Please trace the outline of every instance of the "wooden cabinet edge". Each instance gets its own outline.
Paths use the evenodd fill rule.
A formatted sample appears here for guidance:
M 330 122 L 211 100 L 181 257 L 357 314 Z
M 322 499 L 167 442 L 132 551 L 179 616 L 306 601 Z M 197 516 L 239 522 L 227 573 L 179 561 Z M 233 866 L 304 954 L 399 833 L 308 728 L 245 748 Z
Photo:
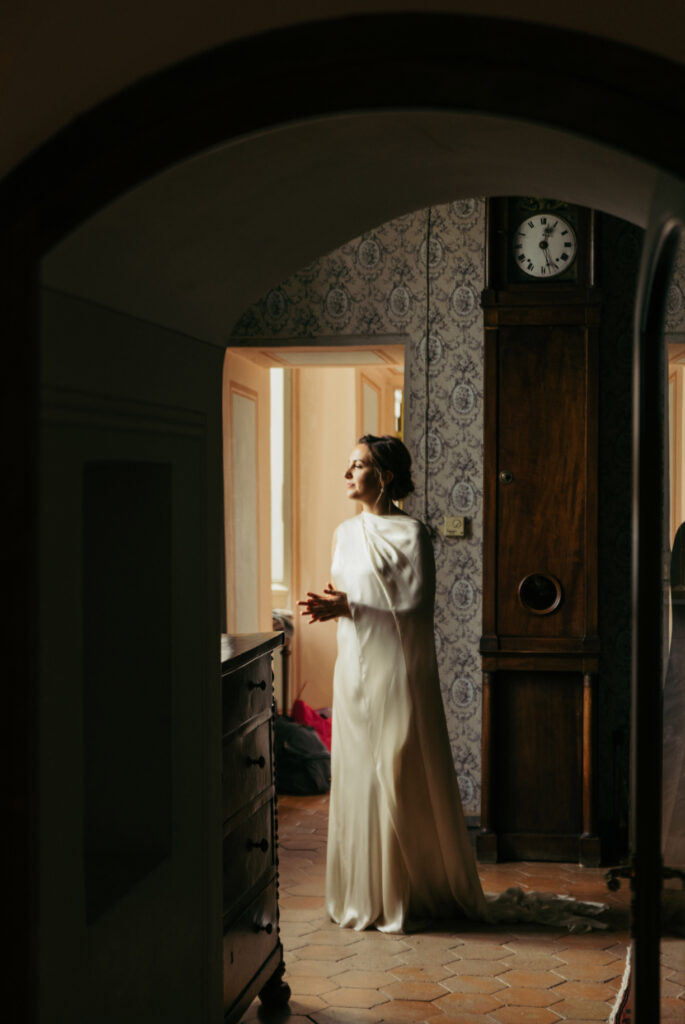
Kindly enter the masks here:
M 275 911 L 273 948 L 262 963 L 255 965 L 256 969 L 230 1006 L 224 1008 L 224 1024 L 233 1024 L 239 1020 L 252 1000 L 258 995 L 268 1007 L 285 1007 L 290 996 L 290 989 L 282 979 L 285 969 L 282 943 L 280 937 L 280 919 L 278 899 L 278 822 L 274 770 L 273 725 L 270 732 L 272 776 L 266 786 L 255 794 L 246 794 L 244 806 L 240 808 L 224 822 L 224 836 L 246 814 L 257 805 L 262 806 L 268 798 L 273 804 L 273 836 L 274 863 L 250 887 L 241 899 L 230 906 L 224 917 L 224 936 L 230 934 L 232 925 L 240 923 L 252 904 L 262 899 L 273 899 Z M 283 633 L 268 633 L 246 634 L 225 638 L 232 641 L 232 651 L 221 662 L 222 687 L 231 687 L 231 675 L 240 673 L 251 664 L 268 657 L 269 663 L 268 684 L 268 709 L 263 708 L 254 713 L 245 707 L 246 719 L 236 723 L 232 717 L 228 730 L 222 729 L 224 744 L 249 731 L 255 724 L 260 725 L 272 721 L 275 714 L 271 660 L 273 653 L 283 642 Z M 224 715 L 228 706 L 224 703 Z

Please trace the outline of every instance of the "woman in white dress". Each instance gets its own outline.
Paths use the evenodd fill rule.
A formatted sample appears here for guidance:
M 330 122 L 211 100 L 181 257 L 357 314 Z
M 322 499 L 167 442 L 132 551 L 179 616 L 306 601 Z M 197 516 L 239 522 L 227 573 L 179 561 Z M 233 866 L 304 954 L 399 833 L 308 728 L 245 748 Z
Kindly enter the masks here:
M 330 808 L 325 905 L 332 919 L 344 927 L 402 933 L 439 918 L 562 920 L 551 908 L 549 895 L 525 897 L 517 889 L 494 901 L 483 894 L 465 824 L 447 732 L 436 662 L 433 628 L 435 569 L 432 545 L 426 527 L 394 505 L 413 490 L 410 453 L 398 438 L 364 436 L 354 448 L 345 475 L 348 497 L 362 504 L 362 511 L 336 528 L 331 579 L 321 594 L 310 592 L 300 604 L 311 623 L 338 618 L 338 654 L 335 668 Z M 569 901 L 562 898 L 568 923 Z

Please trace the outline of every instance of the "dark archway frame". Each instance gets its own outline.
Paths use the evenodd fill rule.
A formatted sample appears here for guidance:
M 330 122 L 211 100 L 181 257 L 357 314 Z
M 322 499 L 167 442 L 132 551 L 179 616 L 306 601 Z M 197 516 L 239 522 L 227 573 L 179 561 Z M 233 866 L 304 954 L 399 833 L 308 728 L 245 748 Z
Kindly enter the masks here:
M 474 112 L 533 121 L 612 146 L 679 176 L 685 176 L 685 154 L 680 133 L 685 113 L 685 68 L 666 59 L 589 35 L 514 21 L 458 15 L 414 14 L 359 16 L 296 26 L 229 43 L 142 80 L 73 121 L 14 170 L 0 187 L 0 225 L 39 209 L 38 241 L 43 251 L 110 200 L 177 161 L 238 136 L 300 119 L 353 111 L 425 109 Z M 540 56 L 554 53 L 554 76 Z
M 230 43 L 144 79 L 75 120 L 15 168 L 0 185 L 0 294 L 4 325 L 3 368 L 1 389 L 4 502 L 3 573 L 6 596 L 2 614 L 5 693 L 2 739 L 8 889 L 7 923 L 14 953 L 8 966 L 10 1016 L 17 1021 L 34 1020 L 35 828 L 35 762 L 37 750 L 36 547 L 38 364 L 38 270 L 45 252 L 107 202 L 174 163 L 236 137 L 301 119 L 354 111 L 430 109 L 481 113 L 536 122 L 612 146 L 685 179 L 685 67 L 597 37 L 519 22 L 458 15 L 417 13 L 361 16 L 297 26 Z M 555 53 L 555 75 L 551 80 L 538 54 Z

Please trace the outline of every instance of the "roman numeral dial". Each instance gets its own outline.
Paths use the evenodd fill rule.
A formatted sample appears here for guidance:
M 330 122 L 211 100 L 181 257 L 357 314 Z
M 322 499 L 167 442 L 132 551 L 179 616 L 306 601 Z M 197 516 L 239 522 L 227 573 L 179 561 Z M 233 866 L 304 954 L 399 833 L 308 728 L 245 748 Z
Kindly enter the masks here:
M 539 213 L 531 215 L 519 224 L 514 233 L 512 241 L 514 259 L 521 270 L 531 277 L 542 280 L 554 278 L 572 265 L 577 253 L 577 242 L 575 232 L 569 223 L 561 217 L 550 213 Z

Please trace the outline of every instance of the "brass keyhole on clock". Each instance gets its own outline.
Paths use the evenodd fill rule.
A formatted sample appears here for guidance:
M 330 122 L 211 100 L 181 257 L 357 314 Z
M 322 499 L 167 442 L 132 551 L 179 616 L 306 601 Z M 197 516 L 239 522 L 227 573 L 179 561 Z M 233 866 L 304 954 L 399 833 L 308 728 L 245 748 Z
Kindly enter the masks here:
M 501 483 L 505 484 L 509 484 L 513 482 L 514 478 L 512 473 L 508 471 L 501 471 L 499 474 L 499 479 Z

